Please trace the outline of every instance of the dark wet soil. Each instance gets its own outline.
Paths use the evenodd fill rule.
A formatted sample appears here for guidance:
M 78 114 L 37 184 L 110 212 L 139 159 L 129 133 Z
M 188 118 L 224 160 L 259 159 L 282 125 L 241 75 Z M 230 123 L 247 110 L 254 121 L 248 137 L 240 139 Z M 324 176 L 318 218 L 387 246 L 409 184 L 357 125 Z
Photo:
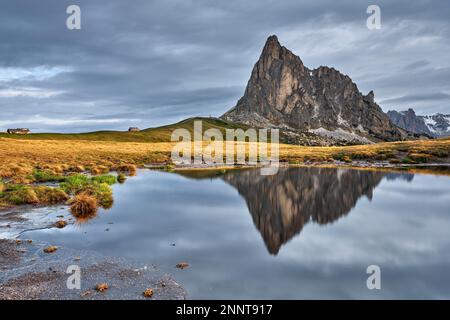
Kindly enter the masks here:
M 154 266 L 140 266 L 121 259 L 101 256 L 94 252 L 74 250 L 60 246 L 54 253 L 44 253 L 43 249 L 49 244 L 31 243 L 25 240 L 0 240 L 0 300 L 7 300 L 63 299 L 85 300 L 128 299 L 132 300 L 139 299 L 184 299 L 186 295 L 185 291 L 171 276 L 161 272 Z M 73 273 L 66 273 L 68 266 L 77 265 L 81 271 L 81 284 L 80 289 L 69 289 L 66 282 Z M 96 291 L 96 286 L 105 282 L 108 286 L 108 290 L 101 292 Z M 143 292 L 149 288 L 153 289 L 154 295 L 150 298 L 144 297 Z
M 15 241 L 9 240 L 0 239 L 0 269 L 3 270 L 9 267 L 13 266 L 19 262 L 21 254 L 18 250 L 19 249 Z

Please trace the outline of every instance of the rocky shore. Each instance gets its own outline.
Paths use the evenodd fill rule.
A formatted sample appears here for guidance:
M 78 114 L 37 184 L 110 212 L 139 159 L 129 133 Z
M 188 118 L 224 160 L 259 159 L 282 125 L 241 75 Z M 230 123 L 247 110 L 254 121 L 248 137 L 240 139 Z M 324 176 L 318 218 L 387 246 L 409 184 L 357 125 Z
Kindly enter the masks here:
M 69 224 L 75 223 L 76 219 L 70 212 L 68 205 L 62 204 L 50 206 L 38 206 L 28 205 L 0 209 L 0 299 L 184 299 L 187 293 L 171 276 L 160 271 L 153 265 L 141 265 L 113 257 L 107 257 L 95 252 L 59 247 L 57 243 L 37 243 L 26 237 L 28 231 L 52 228 L 62 228 Z M 311 166 L 318 166 L 397 171 L 413 171 L 417 173 L 450 174 L 449 165 L 435 163 L 418 165 L 393 164 L 381 161 L 377 162 L 355 161 L 348 163 L 343 160 L 332 162 L 315 162 L 298 164 L 280 163 L 280 167 Z M 222 174 L 229 170 L 250 169 L 256 167 L 248 165 L 227 167 L 223 166 L 199 165 L 162 168 L 167 171 L 202 171 L 210 176 L 212 171 Z M 68 289 L 66 283 L 71 274 L 67 272 L 67 268 L 72 265 L 79 266 L 82 274 L 81 289 Z M 97 290 L 98 284 L 107 284 L 108 289 L 101 291 Z M 151 297 L 143 295 L 145 291 L 152 292 Z M 149 169 L 159 169 L 149 165 Z

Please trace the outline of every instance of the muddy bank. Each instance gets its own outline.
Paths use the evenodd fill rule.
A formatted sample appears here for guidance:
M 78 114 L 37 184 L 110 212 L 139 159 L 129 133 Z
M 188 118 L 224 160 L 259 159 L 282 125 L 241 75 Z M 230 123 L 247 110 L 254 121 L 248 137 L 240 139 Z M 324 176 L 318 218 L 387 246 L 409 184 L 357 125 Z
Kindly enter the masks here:
M 72 223 L 76 220 L 70 213 L 66 205 L 62 205 L 42 207 L 37 207 L 29 205 L 23 205 L 10 208 L 0 209 L 0 239 L 13 239 L 19 236 L 23 233 L 27 231 L 51 228 L 54 227 L 56 222 L 62 220 L 69 222 L 67 223 Z
M 87 300 L 124 299 L 185 299 L 185 291 L 171 276 L 160 271 L 154 265 L 137 265 L 121 259 L 102 256 L 95 252 L 75 250 L 64 247 L 59 247 L 52 253 L 45 253 L 44 249 L 49 245 L 41 243 L 35 243 L 25 240 L 0 240 L 0 299 L 6 300 L 29 299 Z M 67 279 L 71 274 L 65 273 L 70 265 L 77 265 L 81 271 L 81 289 L 67 289 Z M 107 284 L 108 289 L 102 292 L 95 288 L 100 284 Z M 148 289 L 152 289 L 153 293 L 152 297 L 144 297 L 143 292 Z
M 184 299 L 186 294 L 184 289 L 169 275 L 161 272 L 153 265 L 141 265 L 118 258 L 103 256 L 96 252 L 59 247 L 53 252 L 49 253 L 43 252 L 50 244 L 36 243 L 26 238 L 27 231 L 55 228 L 58 221 L 63 221 L 69 224 L 75 223 L 76 219 L 71 215 L 67 205 L 60 205 L 44 207 L 37 207 L 28 205 L 9 208 L 0 210 L 0 300 L 61 299 L 79 300 L 114 299 Z M 81 288 L 72 290 L 67 288 L 67 279 L 71 274 L 65 273 L 70 265 L 77 265 L 81 271 Z M 95 287 L 100 284 L 108 284 L 108 289 L 100 293 Z M 144 297 L 143 292 L 151 288 L 152 297 Z

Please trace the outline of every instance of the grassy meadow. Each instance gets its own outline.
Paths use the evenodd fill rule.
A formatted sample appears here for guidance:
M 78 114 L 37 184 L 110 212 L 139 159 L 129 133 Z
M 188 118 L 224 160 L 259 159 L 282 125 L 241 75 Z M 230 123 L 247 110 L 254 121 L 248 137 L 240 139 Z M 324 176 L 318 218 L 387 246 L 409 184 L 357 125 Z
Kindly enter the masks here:
M 111 184 L 125 181 L 127 175 L 135 175 L 136 169 L 148 164 L 160 164 L 162 168 L 170 165 L 170 154 L 175 143 L 170 141 L 171 131 L 177 128 L 185 128 L 192 132 L 194 119 L 188 119 L 177 124 L 158 128 L 149 129 L 138 132 L 99 132 L 79 134 L 56 134 L 0 135 L 0 207 L 24 204 L 51 204 L 69 201 L 74 212 L 86 213 L 100 207 L 106 208 L 112 204 Z M 280 144 L 280 161 L 301 165 L 311 163 L 334 164 L 338 161 L 350 164 L 356 161 L 366 161 L 371 162 L 384 161 L 397 164 L 438 163 L 449 163 L 450 145 L 450 137 L 441 139 L 409 141 L 338 147 L 308 147 L 284 144 Z M 226 128 L 234 129 L 238 126 L 215 119 L 203 118 L 203 129 L 217 128 L 224 132 Z M 43 186 L 36 183 L 53 182 L 55 186 Z M 119 176 L 108 174 L 115 171 Z

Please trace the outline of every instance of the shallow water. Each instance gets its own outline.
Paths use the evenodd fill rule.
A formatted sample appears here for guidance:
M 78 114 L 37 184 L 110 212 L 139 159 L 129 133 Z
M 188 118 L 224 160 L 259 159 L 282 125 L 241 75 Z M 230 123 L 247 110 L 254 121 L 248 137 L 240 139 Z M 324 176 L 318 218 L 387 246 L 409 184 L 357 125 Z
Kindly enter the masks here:
M 101 211 L 93 220 L 61 229 L 40 230 L 26 233 L 23 237 L 78 249 L 95 250 L 103 254 L 133 259 L 145 264 L 154 264 L 173 275 L 178 282 L 186 288 L 189 298 L 376 298 L 450 298 L 450 178 L 446 176 L 418 175 L 344 169 L 308 168 L 282 169 L 276 176 L 261 176 L 258 170 L 232 171 L 222 176 L 200 177 L 153 171 L 142 171 L 122 185 L 114 185 L 115 204 L 109 211 Z M 381 269 L 381 290 L 369 290 L 366 285 L 367 275 L 366 270 L 369 265 L 378 265 Z M 191 266 L 183 271 L 175 268 L 176 263 L 187 261 Z

